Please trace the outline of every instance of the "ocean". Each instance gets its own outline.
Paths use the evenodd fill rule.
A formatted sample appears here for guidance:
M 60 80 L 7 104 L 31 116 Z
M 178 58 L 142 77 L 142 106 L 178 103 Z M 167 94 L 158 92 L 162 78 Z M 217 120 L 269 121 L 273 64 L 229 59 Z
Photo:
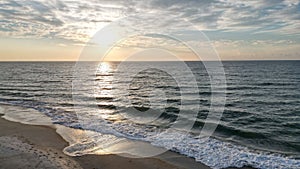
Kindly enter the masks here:
M 15 106 L 14 113 L 11 113 L 6 117 L 29 123 L 39 120 L 43 123 L 42 115 L 50 119 L 51 123 L 82 131 L 87 131 L 93 133 L 84 139 L 78 139 L 63 151 L 69 155 L 99 154 L 101 148 L 110 147 L 125 139 L 148 143 L 188 156 L 213 168 L 252 166 L 265 169 L 274 168 L 300 168 L 300 61 L 222 61 L 226 83 L 218 86 L 212 90 L 211 79 L 215 76 L 208 73 L 204 63 L 198 62 L 128 62 L 104 62 L 100 63 L 86 62 L 85 67 L 81 67 L 82 76 L 78 74 L 78 63 L 72 62 L 0 62 L 0 104 Z M 208 123 L 218 125 L 210 137 L 201 134 L 204 125 Z M 223 101 L 221 116 L 213 111 L 214 100 Z M 39 113 L 30 114 L 25 109 L 31 109 Z M 207 121 L 208 116 L 214 117 L 213 120 Z M 97 72 L 89 72 L 96 67 Z M 191 81 L 190 77 L 194 78 L 195 83 Z M 84 78 L 78 81 L 78 77 Z

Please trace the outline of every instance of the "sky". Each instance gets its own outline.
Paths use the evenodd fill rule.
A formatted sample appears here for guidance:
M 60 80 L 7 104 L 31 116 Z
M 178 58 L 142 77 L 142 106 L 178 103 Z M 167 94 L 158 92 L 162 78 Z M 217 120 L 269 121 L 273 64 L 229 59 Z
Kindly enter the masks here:
M 106 54 L 104 60 L 125 60 L 132 56 L 136 56 L 131 60 L 173 60 L 165 56 L 166 52 L 170 52 L 177 57 L 183 60 L 197 60 L 197 56 L 185 44 L 195 44 L 191 48 L 207 48 L 207 43 L 211 44 L 209 48 L 214 49 L 221 60 L 300 60 L 300 0 L 252 0 L 248 1 L 226 0 L 149 0 L 145 1 L 129 0 L 77 0 L 40 0 L 36 1 L 28 0 L 0 0 L 0 61 L 77 61 L 88 46 L 92 46 L 95 54 L 103 55 L 103 45 L 111 45 L 111 49 Z M 104 28 L 108 29 L 99 34 L 101 43 L 94 42 L 93 37 Z M 125 32 L 129 30 L 138 34 L 134 36 L 125 36 Z M 103 44 L 104 40 L 109 41 L 113 39 L 121 39 L 111 44 Z M 180 37 L 179 41 L 174 41 L 173 37 Z M 202 45 L 205 41 L 206 47 Z

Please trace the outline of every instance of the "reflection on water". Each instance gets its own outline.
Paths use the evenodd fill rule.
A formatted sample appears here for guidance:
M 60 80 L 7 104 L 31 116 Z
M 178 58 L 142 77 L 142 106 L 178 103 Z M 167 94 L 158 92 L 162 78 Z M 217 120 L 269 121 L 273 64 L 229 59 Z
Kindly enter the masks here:
M 111 66 L 109 62 L 101 62 L 98 67 L 97 72 L 98 72 L 102 75 L 104 75 L 110 72 L 111 70 Z

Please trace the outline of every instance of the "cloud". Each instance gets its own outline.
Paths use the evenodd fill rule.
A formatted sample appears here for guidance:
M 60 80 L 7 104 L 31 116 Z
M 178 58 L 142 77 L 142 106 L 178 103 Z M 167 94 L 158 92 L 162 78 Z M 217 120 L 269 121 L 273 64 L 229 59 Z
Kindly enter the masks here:
M 120 17 L 121 10 L 117 6 L 106 4 L 92 3 L 88 1 L 84 2 L 62 1 L 57 0 L 47 1 L 46 0 L 40 1 L 18 1 L 8 0 L 0 2 L 0 19 L 1 23 L 0 30 L 0 36 L 4 37 L 23 38 L 53 38 L 71 40 L 75 42 L 79 41 L 82 43 L 86 42 L 93 32 L 96 29 L 111 21 Z
M 4 37 L 25 38 L 55 38 L 84 43 L 98 30 L 109 23 L 114 21 L 120 18 L 134 14 L 143 15 L 146 13 L 152 13 L 155 17 L 149 19 L 147 23 L 154 22 L 162 27 L 167 26 L 172 22 L 176 29 L 184 29 L 185 25 L 180 22 L 180 19 L 184 19 L 190 22 L 202 30 L 217 31 L 225 33 L 230 32 L 240 33 L 245 31 L 255 33 L 268 33 L 300 36 L 300 9 L 300 5 L 299 0 L 271 0 L 249 1 L 221 0 L 154 0 L 146 1 L 124 0 L 109 1 L 107 0 L 84 0 L 80 1 L 64 0 L 42 0 L 38 1 L 32 0 L 2 0 L 0 3 L 0 36 Z M 137 29 L 148 29 L 152 27 L 140 21 L 132 24 L 138 25 Z

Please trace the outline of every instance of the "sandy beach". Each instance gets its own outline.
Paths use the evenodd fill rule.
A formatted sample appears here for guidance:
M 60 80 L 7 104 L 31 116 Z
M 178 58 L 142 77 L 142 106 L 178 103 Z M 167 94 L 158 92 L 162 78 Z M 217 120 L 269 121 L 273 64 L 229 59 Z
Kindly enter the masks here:
M 8 121 L 0 117 L 0 169 L 12 169 L 21 168 L 25 169 L 40 168 L 66 168 L 64 169 L 72 168 L 77 169 L 81 168 L 86 169 L 118 169 L 116 168 L 131 169 L 139 168 L 148 169 L 168 169 L 191 168 L 207 169 L 210 168 L 193 160 L 193 159 L 185 157 L 173 152 L 168 152 L 161 155 L 159 157 L 138 159 L 134 158 L 127 158 L 116 155 L 88 155 L 77 157 L 71 157 L 66 155 L 61 151 L 69 144 L 59 136 L 53 128 L 45 126 L 34 126 Z

